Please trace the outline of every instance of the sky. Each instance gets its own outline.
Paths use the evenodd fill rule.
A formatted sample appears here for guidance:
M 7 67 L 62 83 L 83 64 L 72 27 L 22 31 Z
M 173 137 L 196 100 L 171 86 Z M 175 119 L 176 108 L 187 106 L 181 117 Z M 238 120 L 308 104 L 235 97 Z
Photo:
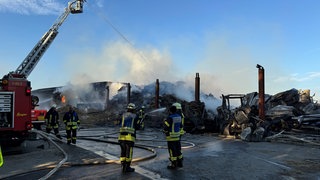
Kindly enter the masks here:
M 33 90 L 43 88 L 100 81 L 123 82 L 139 85 L 154 84 L 156 80 L 172 82 L 184 81 L 194 87 L 196 73 L 200 74 L 200 86 L 202 92 L 214 94 L 217 98 L 222 94 L 239 93 L 244 94 L 258 91 L 258 73 L 257 64 L 263 65 L 265 72 L 265 93 L 273 95 L 294 88 L 299 90 L 310 89 L 315 100 L 320 99 L 320 60 L 320 22 L 320 0 L 270 0 L 266 1 L 258 0 L 110 0 L 88 0 L 84 5 L 82 14 L 70 14 L 60 28 L 59 33 L 28 78 L 31 82 Z M 11 71 L 15 71 L 39 40 L 50 28 L 67 7 L 68 0 L 0 0 L 0 72 L 4 75 Z

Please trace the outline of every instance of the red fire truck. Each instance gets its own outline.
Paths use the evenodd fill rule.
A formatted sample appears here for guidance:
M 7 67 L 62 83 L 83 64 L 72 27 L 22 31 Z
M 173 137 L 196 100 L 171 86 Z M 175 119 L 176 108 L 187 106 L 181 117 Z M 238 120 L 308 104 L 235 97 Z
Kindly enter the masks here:
M 70 13 L 75 14 L 83 12 L 83 4 L 85 0 L 73 0 L 69 2 L 67 7 L 63 13 L 52 26 L 44 35 L 27 56 L 17 69 L 13 72 L 11 72 L 4 76 L 0 81 L 0 144 L 3 146 L 11 145 L 10 146 L 20 145 L 29 135 L 29 131 L 32 127 L 32 120 L 31 113 L 34 109 L 39 101 L 38 97 L 31 95 L 31 82 L 27 80 L 27 78 L 57 35 L 59 27 L 60 27 Z
M 32 109 L 31 112 L 31 116 L 32 124 L 34 128 L 39 130 L 43 129 L 40 127 L 45 124 L 45 116 L 47 112 L 47 110 L 45 109 Z

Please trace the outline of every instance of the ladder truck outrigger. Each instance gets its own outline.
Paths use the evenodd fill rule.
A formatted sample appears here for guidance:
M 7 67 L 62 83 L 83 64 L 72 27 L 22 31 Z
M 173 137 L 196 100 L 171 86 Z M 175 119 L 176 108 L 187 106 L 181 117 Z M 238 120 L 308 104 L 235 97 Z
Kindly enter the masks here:
M 5 146 L 18 146 L 29 136 L 29 132 L 32 128 L 31 112 L 33 112 L 39 101 L 39 97 L 31 95 L 31 82 L 27 79 L 28 77 L 58 34 L 58 30 L 70 13 L 73 14 L 83 13 L 83 4 L 86 0 L 71 0 L 68 4 L 64 11 L 55 22 L 52 26 L 43 36 L 30 52 L 27 56 L 14 72 L 10 72 L 1 79 L 0 80 L 0 145 Z

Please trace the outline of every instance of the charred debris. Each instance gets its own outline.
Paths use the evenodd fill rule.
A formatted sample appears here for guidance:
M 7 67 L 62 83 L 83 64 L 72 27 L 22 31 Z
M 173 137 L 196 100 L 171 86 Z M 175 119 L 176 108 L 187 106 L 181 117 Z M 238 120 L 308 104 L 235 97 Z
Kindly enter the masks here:
M 197 72 L 195 79 L 195 89 L 190 91 L 194 93 L 194 100 L 187 101 L 174 94 L 172 90 L 181 87 L 182 82 L 175 84 L 167 82 L 161 82 L 157 79 L 155 84 L 151 84 L 143 87 L 131 86 L 130 83 L 119 83 L 103 82 L 92 83 L 86 87 L 86 91 L 80 93 L 79 89 L 84 89 L 78 86 L 62 87 L 58 87 L 35 90 L 32 93 L 40 97 L 39 109 L 44 108 L 48 109 L 53 103 L 58 105 L 58 110 L 61 114 L 66 111 L 66 105 L 72 105 L 76 107 L 82 119 L 82 126 L 113 126 L 117 124 L 126 106 L 130 102 L 135 103 L 138 107 L 143 105 L 146 108 L 145 127 L 160 128 L 164 119 L 167 115 L 167 110 L 170 105 L 175 102 L 181 103 L 185 119 L 185 130 L 189 133 L 198 133 L 211 132 L 226 136 L 232 136 L 240 138 L 247 141 L 262 141 L 266 138 L 283 131 L 304 130 L 309 130 L 319 135 L 320 121 L 320 105 L 311 98 L 310 94 L 310 90 L 302 90 L 292 89 L 273 95 L 263 94 L 263 107 L 261 107 L 261 84 L 259 81 L 259 92 L 254 92 L 246 94 L 233 94 L 221 95 L 220 100 L 211 95 L 200 94 L 200 78 Z M 209 108 L 205 102 L 209 101 L 214 102 L 220 102 L 220 106 L 213 108 Z M 111 95 L 112 89 L 116 89 L 116 93 Z M 261 116 L 261 109 L 265 113 Z

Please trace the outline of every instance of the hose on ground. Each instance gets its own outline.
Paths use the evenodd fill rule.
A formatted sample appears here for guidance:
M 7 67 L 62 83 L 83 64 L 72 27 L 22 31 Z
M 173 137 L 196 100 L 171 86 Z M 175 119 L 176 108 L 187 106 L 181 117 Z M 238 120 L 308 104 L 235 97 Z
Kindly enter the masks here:
M 41 180 L 45 180 L 52 176 L 63 164 L 67 161 L 68 157 L 67 153 L 58 145 L 51 139 L 48 136 L 50 135 L 48 134 L 38 130 L 32 130 L 30 131 L 36 133 L 40 135 L 48 140 L 53 144 L 63 153 L 64 157 L 51 171 L 41 178 L 39 179 Z

